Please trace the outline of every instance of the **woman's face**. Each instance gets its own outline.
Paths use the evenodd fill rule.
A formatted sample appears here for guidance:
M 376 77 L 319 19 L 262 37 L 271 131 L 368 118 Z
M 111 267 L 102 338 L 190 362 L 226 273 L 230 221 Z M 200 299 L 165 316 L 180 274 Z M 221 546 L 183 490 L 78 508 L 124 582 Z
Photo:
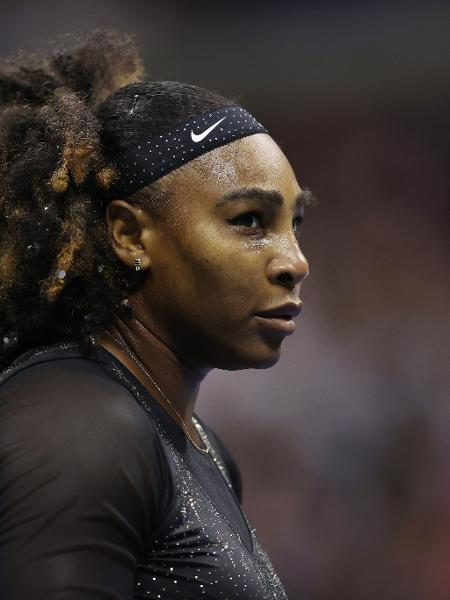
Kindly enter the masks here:
M 282 340 L 293 331 L 292 317 L 298 310 L 300 285 L 309 273 L 308 264 L 299 246 L 298 237 L 303 207 L 298 203 L 301 190 L 288 160 L 273 139 L 268 134 L 256 134 L 241 139 L 199 157 L 178 171 L 169 174 L 171 194 L 170 205 L 161 220 L 149 218 L 147 235 L 142 238 L 149 264 L 148 274 L 139 299 L 149 326 L 175 353 L 182 362 L 194 368 L 220 368 L 225 369 L 264 368 L 272 365 L 279 359 Z M 279 316 L 271 318 L 257 315 L 282 306 Z

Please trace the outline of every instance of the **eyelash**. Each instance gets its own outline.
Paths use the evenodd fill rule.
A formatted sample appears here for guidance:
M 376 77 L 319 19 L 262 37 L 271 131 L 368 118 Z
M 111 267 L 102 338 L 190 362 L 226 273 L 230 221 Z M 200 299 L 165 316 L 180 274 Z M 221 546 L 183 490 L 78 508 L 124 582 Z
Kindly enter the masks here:
M 264 218 L 261 214 L 256 211 L 248 211 L 230 220 L 231 223 L 238 226 L 255 230 L 257 229 L 261 229 Z M 249 225 L 242 225 L 239 221 L 247 217 L 255 217 L 259 222 L 261 226 L 256 228 Z M 298 220 L 298 228 L 303 221 L 303 216 L 299 216 L 294 218 L 293 222 Z M 299 233 L 298 229 L 294 232 Z

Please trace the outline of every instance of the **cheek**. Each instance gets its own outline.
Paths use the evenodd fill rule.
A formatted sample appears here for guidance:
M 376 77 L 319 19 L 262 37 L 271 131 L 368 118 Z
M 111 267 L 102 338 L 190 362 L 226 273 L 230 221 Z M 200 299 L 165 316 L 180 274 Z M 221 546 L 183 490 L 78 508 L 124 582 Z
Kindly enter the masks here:
M 214 219 L 206 219 L 199 214 L 195 219 L 191 213 L 183 223 L 183 228 L 175 227 L 165 232 L 159 241 L 159 260 L 155 270 L 154 283 L 164 281 L 163 286 L 159 289 L 161 305 L 167 302 L 175 312 L 177 308 L 186 316 L 186 311 L 190 314 L 188 318 L 209 317 L 212 321 L 239 320 L 255 308 L 254 303 L 263 293 L 265 246 L 261 243 L 233 235 Z
M 257 264 L 250 252 L 241 250 L 238 252 L 227 244 L 208 243 L 204 241 L 200 246 L 201 252 L 196 248 L 185 247 L 176 262 L 177 267 L 174 273 L 175 279 L 173 283 L 179 294 L 190 301 L 192 309 L 204 315 L 218 313 L 223 315 L 241 313 L 246 311 L 256 292 Z

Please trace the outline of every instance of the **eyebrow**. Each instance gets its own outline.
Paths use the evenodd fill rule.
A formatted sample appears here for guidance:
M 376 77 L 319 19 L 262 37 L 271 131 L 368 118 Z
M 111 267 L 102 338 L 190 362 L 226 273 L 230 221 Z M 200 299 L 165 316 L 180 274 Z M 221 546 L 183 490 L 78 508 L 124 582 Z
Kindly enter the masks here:
M 257 199 L 263 202 L 269 206 L 281 206 L 284 201 L 283 195 L 277 190 L 268 190 L 257 187 L 245 187 L 225 194 L 216 200 L 216 207 L 220 207 L 229 202 L 237 201 L 243 199 Z M 318 201 L 309 189 L 305 187 L 295 199 L 294 202 L 297 207 L 311 206 L 318 203 Z

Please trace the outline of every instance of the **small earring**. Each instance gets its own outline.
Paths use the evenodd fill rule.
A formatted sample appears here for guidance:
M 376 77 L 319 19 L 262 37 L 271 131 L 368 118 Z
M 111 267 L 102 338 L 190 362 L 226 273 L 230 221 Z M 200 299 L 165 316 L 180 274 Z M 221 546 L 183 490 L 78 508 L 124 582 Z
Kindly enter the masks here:
M 141 257 L 139 257 L 135 259 L 135 270 L 137 271 L 141 270 Z

